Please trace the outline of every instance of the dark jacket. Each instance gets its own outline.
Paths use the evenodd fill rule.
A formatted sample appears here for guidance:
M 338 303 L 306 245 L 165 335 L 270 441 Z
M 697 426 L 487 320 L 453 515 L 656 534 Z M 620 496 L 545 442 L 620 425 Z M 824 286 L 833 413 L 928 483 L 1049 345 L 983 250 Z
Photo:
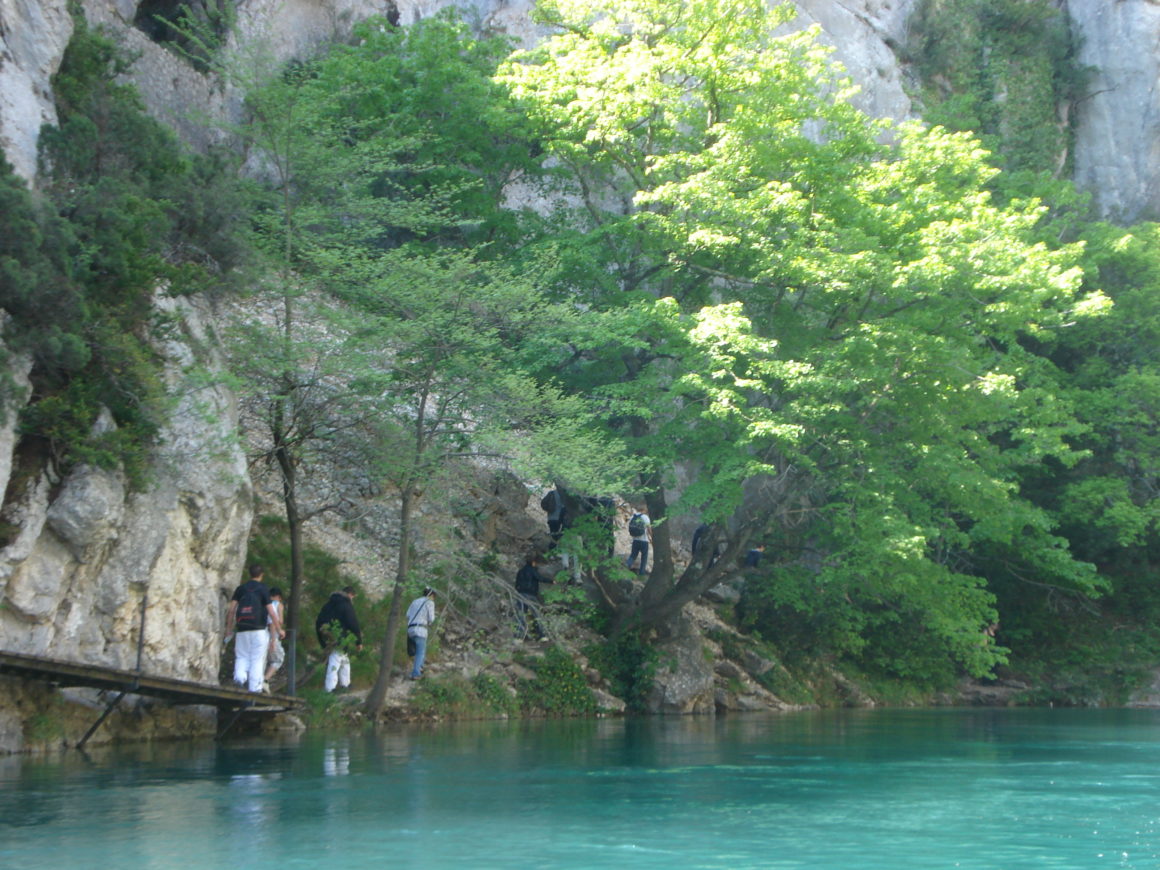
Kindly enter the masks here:
M 329 638 L 325 629 L 331 622 L 338 622 L 342 629 L 354 636 L 358 644 L 362 644 L 361 629 L 351 600 L 345 593 L 335 591 L 324 605 L 317 616 L 315 624 L 317 637 L 321 646 L 326 647 L 336 639 Z
M 532 597 L 538 596 L 540 583 L 553 583 L 554 581 L 543 576 L 533 564 L 525 564 L 517 573 L 515 581 L 515 588 L 518 593 Z

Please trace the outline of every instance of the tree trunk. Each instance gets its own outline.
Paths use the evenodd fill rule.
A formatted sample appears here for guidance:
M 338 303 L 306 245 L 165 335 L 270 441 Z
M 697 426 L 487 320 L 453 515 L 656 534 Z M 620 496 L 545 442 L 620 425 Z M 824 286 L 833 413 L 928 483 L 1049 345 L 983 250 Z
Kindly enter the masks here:
M 274 453 L 282 476 L 284 506 L 288 527 L 291 561 L 289 583 L 289 593 L 284 622 L 288 645 L 287 694 L 296 694 L 296 645 L 298 637 L 304 581 L 304 559 L 302 541 L 302 520 L 297 501 L 296 482 L 296 462 L 291 450 L 285 443 L 280 405 L 276 412 L 273 433 L 276 446 Z
M 380 716 L 384 706 L 392 669 L 394 652 L 402 614 L 402 602 L 410 569 L 411 538 L 412 518 L 417 497 L 414 487 L 409 484 L 403 487 L 400 508 L 400 547 L 398 556 L 396 576 L 387 626 L 380 649 L 380 665 L 375 684 L 368 696 L 365 706 L 366 712 L 374 722 Z

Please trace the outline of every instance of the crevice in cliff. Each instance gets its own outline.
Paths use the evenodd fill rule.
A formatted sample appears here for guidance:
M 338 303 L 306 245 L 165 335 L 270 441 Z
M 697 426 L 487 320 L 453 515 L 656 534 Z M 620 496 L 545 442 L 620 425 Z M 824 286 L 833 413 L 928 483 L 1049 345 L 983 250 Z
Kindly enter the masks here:
M 140 0 L 133 22 L 134 26 L 155 42 L 170 49 L 201 72 L 208 71 L 214 55 L 223 46 L 236 19 L 236 0 Z
M 0 549 L 6 548 L 16 540 L 20 533 L 23 525 L 21 517 L 30 487 L 39 479 L 52 460 L 51 447 L 47 439 L 27 435 L 20 438 L 13 452 L 12 469 L 0 508 Z M 50 494 L 50 500 L 55 497 L 59 489 L 59 481 Z

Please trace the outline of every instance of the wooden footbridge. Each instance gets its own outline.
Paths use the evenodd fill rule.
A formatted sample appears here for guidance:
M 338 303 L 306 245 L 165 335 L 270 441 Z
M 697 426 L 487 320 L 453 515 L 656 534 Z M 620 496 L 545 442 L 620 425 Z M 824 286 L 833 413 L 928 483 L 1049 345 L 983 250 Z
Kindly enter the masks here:
M 0 673 L 43 682 L 60 687 L 85 687 L 117 692 L 99 718 L 75 746 L 82 748 L 126 694 L 155 697 L 177 705 L 215 706 L 218 711 L 218 739 L 222 738 L 242 717 L 263 717 L 298 709 L 304 705 L 303 699 L 289 695 L 257 694 L 232 686 L 210 685 L 172 678 L 146 675 L 139 670 L 125 670 L 0 651 Z

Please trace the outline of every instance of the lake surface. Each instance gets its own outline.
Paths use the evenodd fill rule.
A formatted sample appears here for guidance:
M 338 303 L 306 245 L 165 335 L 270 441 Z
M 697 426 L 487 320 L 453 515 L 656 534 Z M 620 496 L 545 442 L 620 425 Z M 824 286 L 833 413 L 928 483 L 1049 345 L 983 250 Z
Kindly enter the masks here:
M 1160 868 L 1160 710 L 927 710 L 921 711 L 851 711 L 704 718 L 486 723 L 416 728 L 344 739 L 311 735 L 296 741 L 181 744 L 68 754 L 56 760 L 0 758 L 0 868 L 142 868 L 196 870 L 203 868 L 568 868 L 988 868 Z

